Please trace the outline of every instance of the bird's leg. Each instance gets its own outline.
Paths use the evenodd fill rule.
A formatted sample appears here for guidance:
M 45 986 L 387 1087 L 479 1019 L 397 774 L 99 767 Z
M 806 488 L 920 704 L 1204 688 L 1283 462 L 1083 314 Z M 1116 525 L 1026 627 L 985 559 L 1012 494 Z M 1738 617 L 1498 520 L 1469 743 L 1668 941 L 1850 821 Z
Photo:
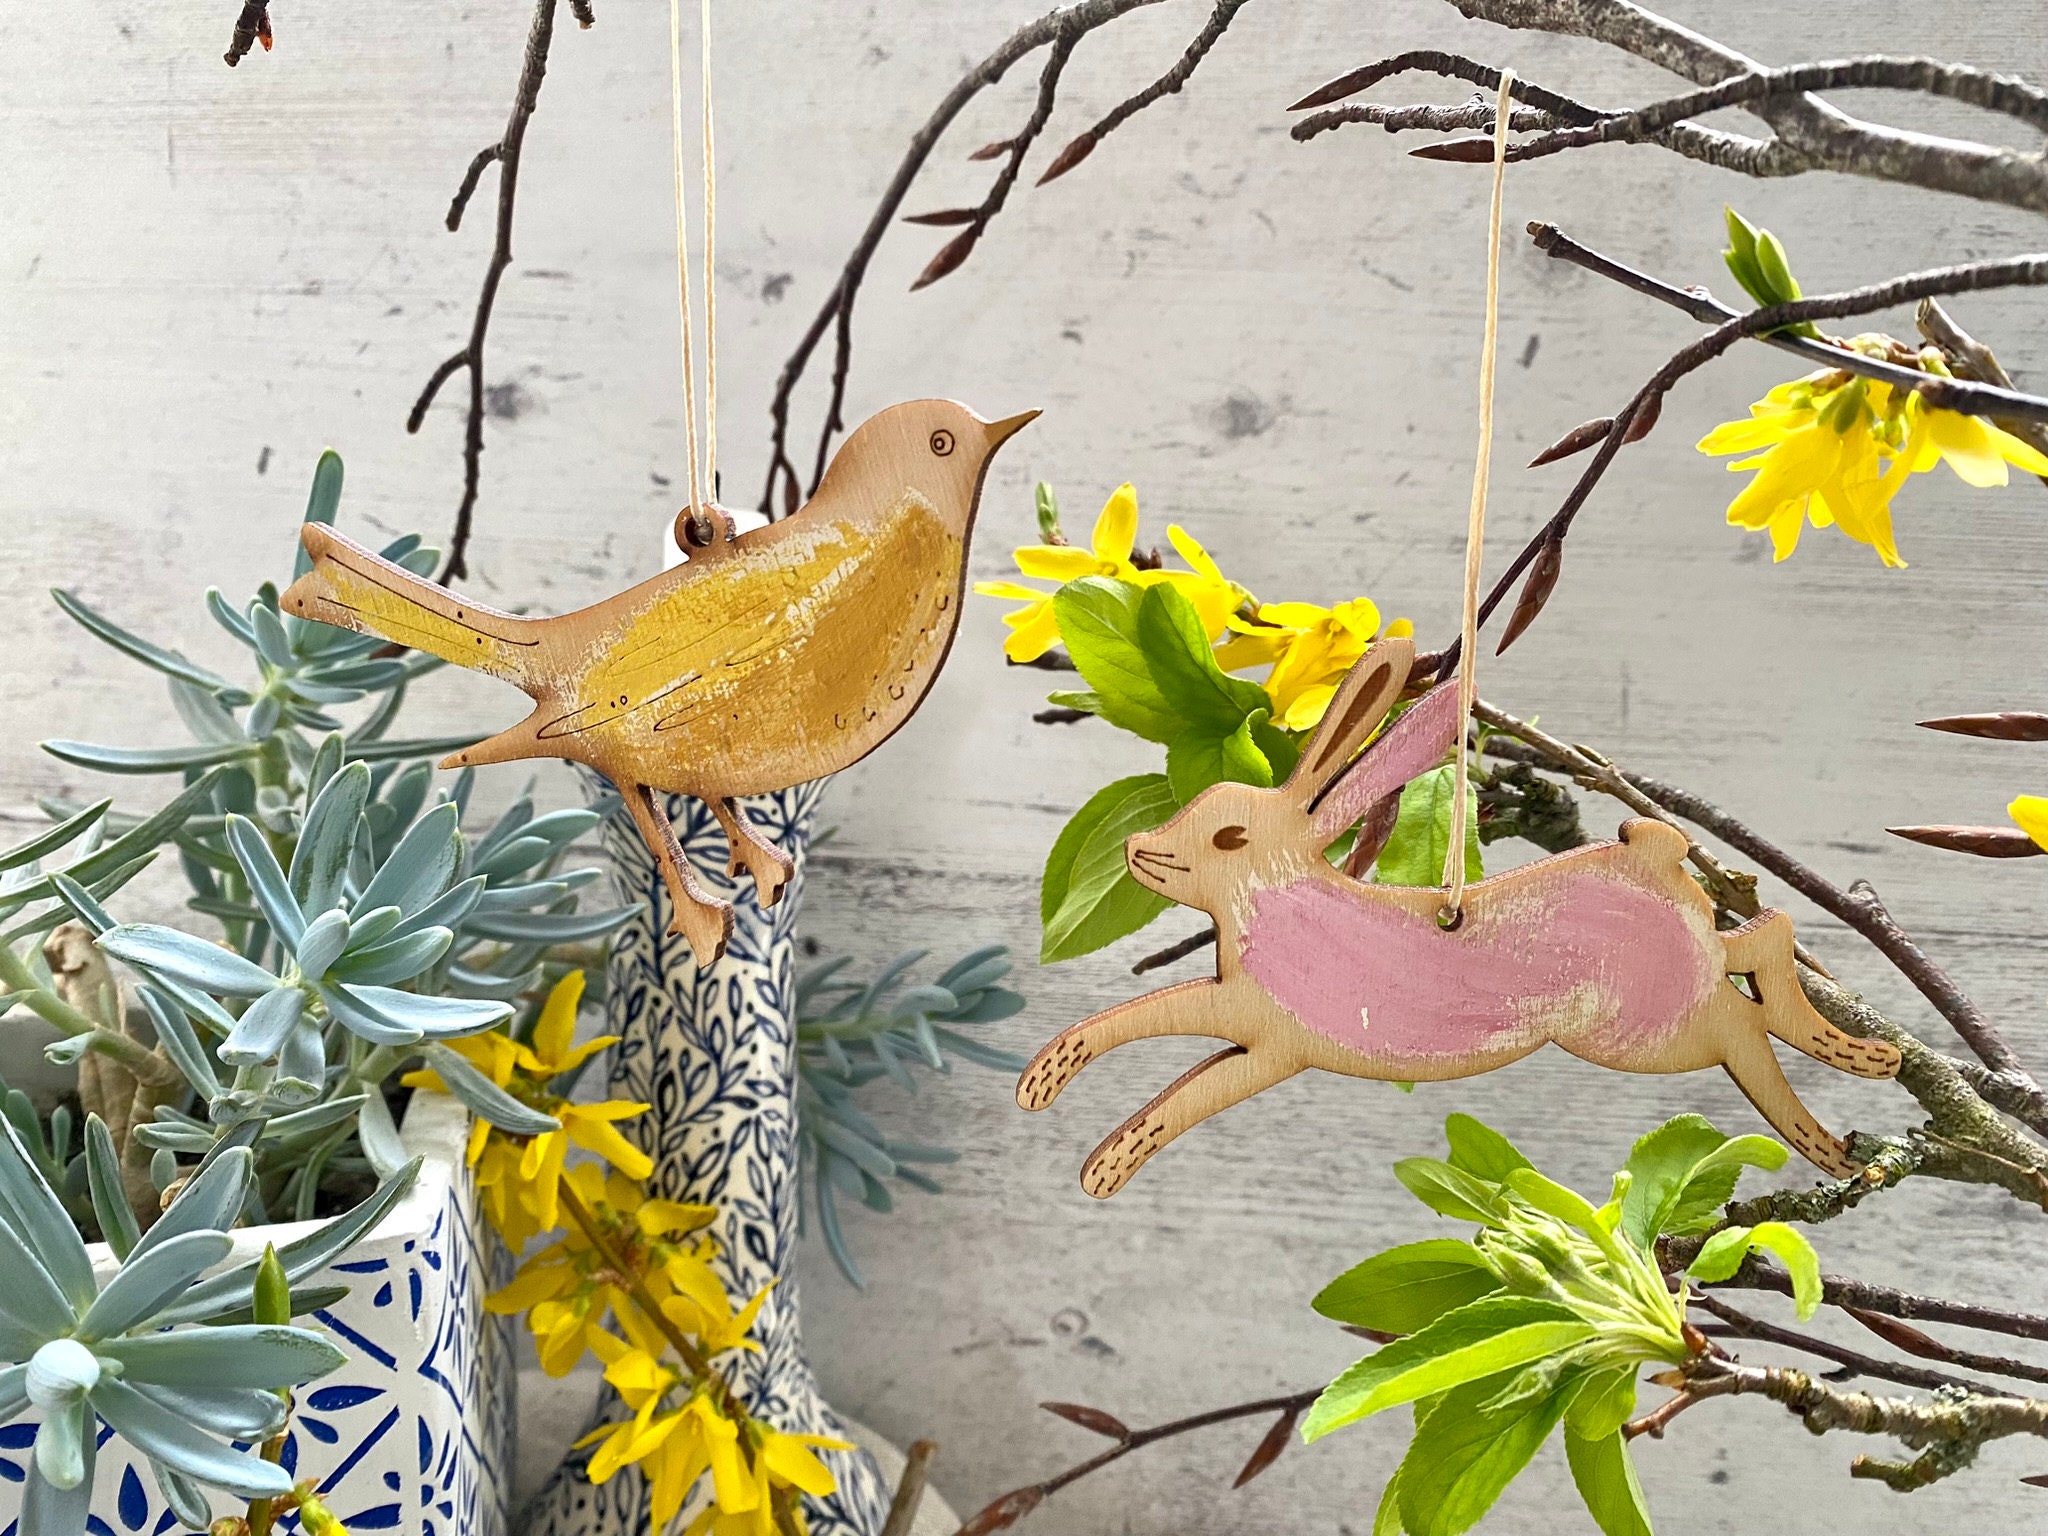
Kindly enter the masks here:
M 728 872 L 735 875 L 744 867 L 756 886 L 758 904 L 764 909 L 774 906 L 794 871 L 794 864 L 789 855 L 756 831 L 731 797 L 709 801 L 712 812 L 727 837 L 730 855 Z
M 661 803 L 646 785 L 629 785 L 624 800 L 644 840 L 657 859 L 675 911 L 668 931 L 686 935 L 700 967 L 709 967 L 723 954 L 734 921 L 731 905 L 713 898 L 698 884 Z

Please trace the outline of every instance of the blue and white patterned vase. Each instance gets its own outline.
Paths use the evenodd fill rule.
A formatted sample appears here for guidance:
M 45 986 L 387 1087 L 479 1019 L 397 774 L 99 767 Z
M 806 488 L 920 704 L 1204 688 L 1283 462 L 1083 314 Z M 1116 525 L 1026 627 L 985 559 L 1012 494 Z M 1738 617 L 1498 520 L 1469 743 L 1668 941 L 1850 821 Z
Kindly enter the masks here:
M 417 1094 L 401 1133 L 408 1152 L 425 1160 L 415 1186 L 376 1229 L 314 1283 L 348 1285 L 349 1295 L 309 1319 L 348 1354 L 345 1364 L 297 1394 L 281 1460 L 297 1477 L 310 1480 L 329 1507 L 359 1536 L 504 1536 L 510 1487 L 515 1374 L 509 1319 L 484 1312 L 484 1294 L 509 1278 L 510 1260 L 480 1214 L 463 1154 L 471 1121 L 459 1103 L 442 1095 Z M 142 1454 L 103 1425 L 86 1536 L 183 1536 L 184 1529 L 162 1499 Z M 15 1536 L 37 1418 L 33 1411 L 0 1427 L 0 1536 Z M 309 1233 L 318 1223 L 293 1223 L 237 1230 L 227 1264 L 242 1263 Z M 102 1285 L 118 1265 L 104 1245 L 91 1245 Z M 233 1501 L 215 1494 L 215 1514 L 230 1514 Z M 279 1529 L 296 1536 L 299 1520 L 292 1513 Z
M 728 1356 L 720 1363 L 751 1413 L 783 1430 L 852 1438 L 823 1400 L 803 1353 L 795 1272 L 799 1162 L 795 1120 L 794 924 L 801 898 L 812 818 L 824 785 L 820 782 L 739 801 L 741 813 L 794 859 L 796 870 L 776 908 L 761 910 L 750 881 L 726 874 L 726 841 L 703 803 L 686 796 L 668 796 L 666 808 L 699 881 L 736 909 L 727 954 L 710 969 L 699 969 L 685 938 L 667 933 L 673 907 L 655 862 L 627 817 L 614 817 L 604 826 L 604 845 L 623 899 L 644 902 L 644 912 L 617 933 L 609 969 L 608 1031 L 622 1037 L 611 1055 L 610 1096 L 650 1103 L 651 1112 L 620 1127 L 656 1160 L 650 1187 L 666 1198 L 718 1206 L 719 1270 L 730 1295 L 746 1298 L 775 1282 L 752 1332 L 761 1352 Z M 588 1482 L 587 1450 L 570 1454 L 527 1513 L 526 1536 L 646 1536 L 650 1523 L 648 1488 L 636 1469 L 625 1468 L 600 1487 Z M 837 1478 L 838 1490 L 826 1500 L 805 1500 L 811 1536 L 877 1536 L 886 1515 L 890 1492 L 870 1455 L 857 1451 L 820 1453 Z M 630 1416 L 607 1387 L 590 1422 L 593 1426 Z M 592 774 L 592 793 L 610 789 Z

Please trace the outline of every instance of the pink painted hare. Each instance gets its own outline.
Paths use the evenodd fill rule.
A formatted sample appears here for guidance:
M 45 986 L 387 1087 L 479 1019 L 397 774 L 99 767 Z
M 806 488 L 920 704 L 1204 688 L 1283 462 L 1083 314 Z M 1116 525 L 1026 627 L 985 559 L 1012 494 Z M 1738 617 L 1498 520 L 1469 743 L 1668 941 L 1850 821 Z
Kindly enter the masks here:
M 1442 759 L 1461 727 L 1454 684 L 1430 692 L 1354 762 L 1354 753 L 1399 697 L 1414 657 L 1410 641 L 1386 638 L 1353 669 L 1286 784 L 1271 789 L 1224 782 L 1205 791 L 1162 828 L 1128 839 L 1127 864 L 1139 883 L 1216 919 L 1219 974 L 1148 994 L 1067 1029 L 1039 1051 L 1019 1081 L 1018 1103 L 1041 1110 L 1096 1056 L 1134 1039 L 1201 1034 L 1233 1043 L 1184 1075 L 1108 1137 L 1084 1164 L 1082 1187 L 1098 1199 L 1116 1193 L 1156 1151 L 1197 1122 L 1309 1067 L 1379 1080 L 1456 1080 L 1493 1070 L 1551 1043 L 1603 1067 L 1654 1075 L 1722 1066 L 1775 1129 L 1819 1168 L 1843 1176 L 1857 1166 L 1793 1093 L 1771 1049 L 1770 1036 L 1858 1077 L 1891 1077 L 1900 1063 L 1894 1046 L 1840 1033 L 1806 1002 L 1794 968 L 1792 919 L 1770 910 L 1732 931 L 1716 931 L 1711 902 L 1683 867 L 1687 838 L 1654 819 L 1625 822 L 1618 842 L 1587 845 L 1479 882 L 1466 890 L 1461 921 L 1443 928 L 1438 889 L 1363 884 L 1329 864 L 1323 850 L 1370 808 Z

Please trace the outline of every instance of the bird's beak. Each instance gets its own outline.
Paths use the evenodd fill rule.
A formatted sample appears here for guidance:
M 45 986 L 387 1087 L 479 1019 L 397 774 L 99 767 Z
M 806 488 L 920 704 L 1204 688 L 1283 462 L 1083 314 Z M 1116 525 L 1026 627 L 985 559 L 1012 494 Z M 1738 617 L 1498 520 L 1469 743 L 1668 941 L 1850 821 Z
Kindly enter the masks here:
M 1033 409 L 1004 419 L 985 424 L 989 448 L 991 452 L 1041 414 L 1041 410 Z

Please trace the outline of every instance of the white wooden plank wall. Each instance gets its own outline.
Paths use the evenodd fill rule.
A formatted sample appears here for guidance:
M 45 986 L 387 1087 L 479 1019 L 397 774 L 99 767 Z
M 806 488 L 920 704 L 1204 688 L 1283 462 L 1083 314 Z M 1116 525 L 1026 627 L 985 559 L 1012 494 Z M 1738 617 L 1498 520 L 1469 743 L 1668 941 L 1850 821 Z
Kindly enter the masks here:
M 35 751 L 47 734 L 142 744 L 175 737 L 160 689 L 77 634 L 42 595 L 54 583 L 215 664 L 236 661 L 198 599 L 281 574 L 315 454 L 331 443 L 347 456 L 346 528 L 442 533 L 460 492 L 458 382 L 414 438 L 401 425 L 425 373 L 465 336 L 488 244 L 493 173 L 459 236 L 440 225 L 461 168 L 501 127 L 528 21 L 521 0 L 393 0 L 277 10 L 278 51 L 221 67 L 234 5 L 53 7 L 9 0 L 0 89 L 0 521 L 10 654 L 0 673 L 0 797 L 12 814 L 86 781 Z M 1413 161 L 1371 128 L 1293 144 L 1284 103 L 1365 57 L 1430 44 L 1495 58 L 1601 103 L 1647 98 L 1668 81 L 1588 45 L 1497 32 L 1436 3 L 1256 0 L 1185 93 L 1139 117 L 1061 183 L 1018 193 L 966 268 L 926 294 L 904 291 L 944 232 L 892 232 L 861 299 L 850 415 L 917 393 L 956 394 L 988 414 L 1047 408 L 995 467 L 972 566 L 994 576 L 1030 531 L 1030 483 L 1053 480 L 1078 534 L 1117 481 L 1136 480 L 1151 540 L 1178 519 L 1263 596 L 1371 597 L 1438 638 L 1452 626 L 1473 432 L 1485 171 Z M 963 1511 L 1097 1448 L 1033 1404 L 1080 1399 L 1141 1423 L 1328 1378 L 1354 1350 L 1305 1306 L 1321 1282 L 1369 1250 L 1440 1229 L 1386 1172 L 1458 1108 L 1500 1124 L 1555 1175 L 1598 1188 L 1634 1134 L 1684 1108 L 1748 1129 L 1748 1110 L 1719 1078 L 1621 1079 L 1549 1053 L 1484 1082 L 1421 1089 L 1300 1079 L 1192 1134 L 1104 1207 L 1076 1187 L 1085 1150 L 1201 1049 L 1175 1041 L 1100 1064 L 1045 1117 L 1017 1113 L 1006 1082 L 975 1068 L 913 1100 L 874 1094 L 892 1132 L 963 1147 L 944 1192 L 851 1227 L 873 1288 L 856 1295 L 817 1251 L 804 1276 L 815 1362 L 844 1405 L 892 1436 L 942 1441 L 935 1482 Z M 1720 521 L 1734 483 L 1690 444 L 1786 372 L 1754 348 L 1679 389 L 1653 439 L 1625 456 L 1581 521 L 1551 610 L 1481 688 L 1549 728 L 1706 793 L 1843 881 L 1863 875 L 2037 1060 L 2048 1058 L 2040 870 L 1950 858 L 1885 839 L 1887 821 L 1997 820 L 2010 793 L 2048 784 L 2038 753 L 1913 731 L 1933 711 L 2042 703 L 2048 493 L 1918 478 L 1899 500 L 1903 574 L 1821 533 L 1786 567 Z M 516 249 L 487 351 L 493 401 L 472 589 L 487 600 L 558 610 L 605 594 L 650 570 L 681 471 L 663 6 L 600 0 L 592 32 L 563 20 L 527 149 Z M 1692 324 L 1533 252 L 1513 232 L 1535 217 L 1673 280 L 1733 289 L 1717 262 L 1724 199 L 1783 234 L 1810 292 L 2043 243 L 2035 220 L 1872 184 L 1810 178 L 1761 185 L 1620 146 L 1510 171 L 1493 568 L 1556 503 L 1575 468 L 1514 469 L 1565 427 L 1615 408 Z M 1038 7 L 1021 3 L 830 5 L 721 5 L 721 438 L 731 501 L 756 498 L 771 383 L 909 138 L 946 85 Z M 836 790 L 807 926 L 827 952 L 1002 942 L 1035 954 L 1037 866 L 1064 817 L 1098 784 L 1156 764 L 1154 750 L 1091 726 L 1045 729 L 1027 720 L 1047 677 L 1002 669 L 998 605 L 979 601 L 922 716 Z M 1852 1438 L 1810 1439 L 1763 1403 L 1698 1410 L 1638 1458 L 1664 1532 L 1998 1528 L 2039 1516 L 2041 1455 L 2007 1441 L 1974 1474 L 1906 1499 L 1844 1476 Z M 1286 1458 L 1244 1493 L 1226 1487 L 1263 1425 L 1162 1444 L 1057 1498 L 1028 1527 L 1058 1533 L 1363 1532 L 1406 1427 L 1391 1416 Z M 2037 1228 L 2003 1195 L 1917 1184 L 1816 1235 L 1828 1268 L 1986 1300 L 2045 1306 Z M 2048 31 L 2031 5 L 1802 7 L 1672 0 L 1683 20 L 1775 63 L 1873 48 L 2048 75 Z M 1175 0 L 1081 44 L 1043 154 L 1174 59 L 1208 7 Z M 1136 989 L 1129 960 L 1200 921 L 1180 914 L 1112 953 L 1023 978 L 1032 1007 L 998 1034 L 1019 1050 Z M 977 102 L 943 144 L 911 211 L 976 200 L 990 174 L 965 152 L 1014 131 L 1028 109 L 1036 60 Z M 1965 300 L 1957 314 L 2037 384 L 2048 335 L 2036 298 Z M 1586 1529 L 1554 1447 L 1493 1516 L 1496 1530 Z M 1905 1098 L 1793 1064 L 1799 1086 L 1835 1125 L 1900 1129 Z M 1844 934 L 1802 912 L 1811 943 L 1933 1040 L 1945 1032 Z M 437 728 L 502 722 L 513 701 L 468 674 L 420 690 Z M 1843 97 L 1930 127 L 1970 125 L 1969 114 Z

